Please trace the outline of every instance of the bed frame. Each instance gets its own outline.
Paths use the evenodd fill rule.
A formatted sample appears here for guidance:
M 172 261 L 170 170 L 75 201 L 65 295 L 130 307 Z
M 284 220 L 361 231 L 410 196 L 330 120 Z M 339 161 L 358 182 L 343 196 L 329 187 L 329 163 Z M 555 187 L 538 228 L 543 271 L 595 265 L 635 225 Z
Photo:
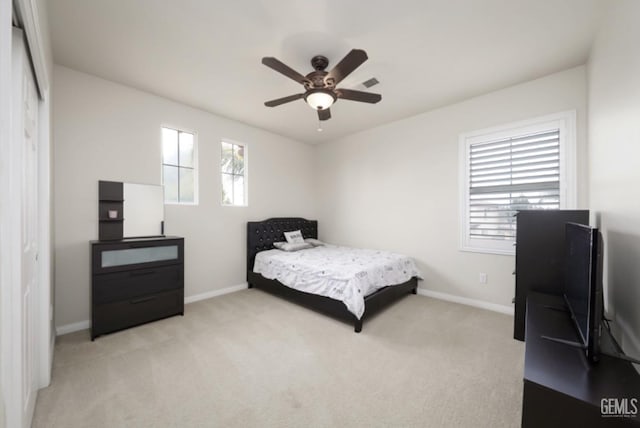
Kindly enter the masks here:
M 301 230 L 304 237 L 318 239 L 317 226 L 317 221 L 300 218 L 273 218 L 258 222 L 247 222 L 247 280 L 249 288 L 258 288 L 313 309 L 353 323 L 355 332 L 361 332 L 364 318 L 369 317 L 409 293 L 416 294 L 417 290 L 417 278 L 415 277 L 404 283 L 383 288 L 370 295 L 365 297 L 365 311 L 360 321 L 347 309 L 343 302 L 323 296 L 303 292 L 286 286 L 276 280 L 270 280 L 253 271 L 256 254 L 261 251 L 273 249 L 273 242 L 284 240 L 283 232 Z

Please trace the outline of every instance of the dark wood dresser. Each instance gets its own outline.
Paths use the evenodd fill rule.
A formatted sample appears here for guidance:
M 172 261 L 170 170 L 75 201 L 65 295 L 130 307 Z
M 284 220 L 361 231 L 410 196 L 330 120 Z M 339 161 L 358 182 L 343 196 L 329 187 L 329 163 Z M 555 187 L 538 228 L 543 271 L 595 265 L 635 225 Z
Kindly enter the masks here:
M 91 336 L 92 340 L 101 335 L 167 317 L 184 313 L 184 239 L 180 237 L 153 237 L 155 238 L 126 239 L 115 241 L 91 241 L 92 263 L 92 321 Z
M 526 334 L 522 419 L 522 428 L 613 427 L 640 427 L 640 376 L 629 362 L 602 354 L 598 363 L 589 363 L 582 349 L 545 339 L 544 336 L 576 342 L 580 339 L 569 313 L 563 310 L 564 302 L 561 296 L 533 292 L 527 297 Z M 608 330 L 603 327 L 600 341 L 603 349 L 613 350 L 617 348 Z

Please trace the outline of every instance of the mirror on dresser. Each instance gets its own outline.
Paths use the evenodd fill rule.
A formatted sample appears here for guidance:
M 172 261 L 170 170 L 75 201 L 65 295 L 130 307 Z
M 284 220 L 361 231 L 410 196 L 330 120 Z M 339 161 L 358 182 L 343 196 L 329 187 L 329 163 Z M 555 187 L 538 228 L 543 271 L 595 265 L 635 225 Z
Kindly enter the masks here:
M 125 238 L 164 236 L 164 199 L 163 186 L 157 185 L 129 183 L 109 181 L 99 181 L 98 192 L 98 208 L 99 240 L 119 240 Z

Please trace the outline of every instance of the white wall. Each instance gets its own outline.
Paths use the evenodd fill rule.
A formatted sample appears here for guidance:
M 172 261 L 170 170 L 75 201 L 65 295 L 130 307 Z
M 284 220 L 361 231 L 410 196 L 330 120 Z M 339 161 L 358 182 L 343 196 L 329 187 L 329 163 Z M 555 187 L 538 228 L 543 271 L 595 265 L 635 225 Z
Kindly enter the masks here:
M 322 240 L 356 246 L 380 248 L 401 252 L 416 257 L 425 279 L 421 286 L 433 291 L 510 307 L 514 294 L 513 257 L 459 251 L 458 137 L 461 133 L 567 110 L 577 110 L 578 168 L 578 205 L 583 208 L 587 204 L 585 135 L 586 119 L 586 68 L 582 66 L 359 133 L 317 147 L 319 233 Z M 479 272 L 488 272 L 489 284 L 479 285 Z
M 614 318 L 617 334 L 625 351 L 640 359 L 640 249 L 640 52 L 637 47 L 640 36 L 640 2 L 632 0 L 611 1 L 611 8 L 594 43 L 588 64 L 590 201 L 592 209 L 598 212 L 605 243 L 605 262 L 607 269 L 604 280 L 609 316 Z
M 314 217 L 315 211 L 313 192 L 313 147 L 127 87 L 59 66 L 55 66 L 53 84 L 54 93 L 55 221 L 56 326 L 61 326 L 90 320 L 90 270 L 89 241 L 97 238 L 97 181 L 102 179 L 138 183 L 161 184 L 161 155 L 160 126 L 166 124 L 197 132 L 199 155 L 199 206 L 167 205 L 165 215 L 166 234 L 185 236 L 185 295 L 190 296 L 242 284 L 245 279 L 246 222 L 276 216 Z M 249 207 L 222 207 L 219 171 L 220 142 L 224 137 L 248 144 Z

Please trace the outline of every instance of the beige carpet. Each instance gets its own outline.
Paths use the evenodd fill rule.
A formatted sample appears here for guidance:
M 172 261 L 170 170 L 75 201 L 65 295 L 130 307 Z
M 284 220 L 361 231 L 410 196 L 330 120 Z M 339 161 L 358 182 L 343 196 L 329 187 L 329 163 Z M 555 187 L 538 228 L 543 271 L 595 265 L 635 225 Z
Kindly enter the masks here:
M 415 295 L 409 295 L 364 324 L 363 332 L 355 335 L 352 326 L 256 290 L 248 290 L 187 305 L 184 317 L 175 317 L 102 337 L 91 343 L 87 330 L 57 338 L 52 384 L 39 392 L 33 427 L 454 427 L 517 427 L 520 423 L 524 345 L 512 339 L 512 317 Z

